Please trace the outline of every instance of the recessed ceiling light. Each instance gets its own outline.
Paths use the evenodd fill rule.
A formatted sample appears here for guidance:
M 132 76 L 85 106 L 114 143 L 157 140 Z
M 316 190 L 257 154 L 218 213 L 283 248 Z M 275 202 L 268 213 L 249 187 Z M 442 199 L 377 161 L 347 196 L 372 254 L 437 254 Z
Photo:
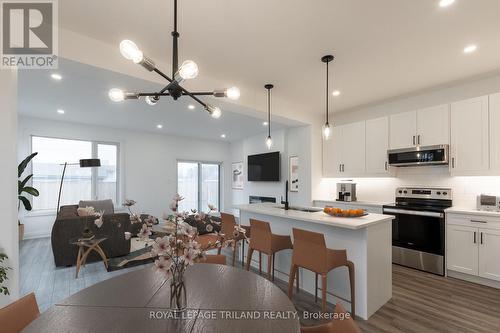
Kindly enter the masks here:
M 53 78 L 55 80 L 61 80 L 62 78 L 62 76 L 60 74 L 54 73 L 52 75 L 51 73 L 51 78 Z
M 195 109 L 195 106 L 193 104 L 189 104 L 188 107 L 188 109 L 193 110 Z
M 226 135 L 225 134 L 221 134 L 220 138 L 221 137 L 222 138 L 226 138 Z
M 334 90 L 332 93 L 333 96 L 336 97 L 340 95 L 342 93 L 338 90 Z
M 439 2 L 439 6 L 442 7 L 447 7 L 451 5 L 456 1 L 454 0 L 442 0 Z
M 163 125 L 159 124 L 156 126 L 158 129 L 162 129 L 163 127 Z
M 464 54 L 465 52 L 466 54 L 475 52 L 477 49 L 477 45 L 471 44 L 473 45 L 470 45 L 466 46 L 463 50 Z
M 59 109 L 58 108 L 57 113 L 61 114 L 65 114 L 65 111 L 63 109 Z
M 263 126 L 267 126 L 268 124 L 267 120 L 266 122 L 265 120 L 262 124 Z

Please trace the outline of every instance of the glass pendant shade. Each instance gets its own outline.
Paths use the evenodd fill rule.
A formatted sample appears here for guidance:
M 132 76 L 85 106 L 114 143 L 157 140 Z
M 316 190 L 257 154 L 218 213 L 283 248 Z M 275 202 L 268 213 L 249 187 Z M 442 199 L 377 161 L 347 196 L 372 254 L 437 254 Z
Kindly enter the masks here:
M 325 140 L 329 140 L 329 139 L 331 135 L 331 129 L 329 123 L 325 123 L 323 126 L 322 131 L 324 141 Z
M 266 139 L 265 143 L 267 147 L 268 151 L 269 150 L 272 148 L 272 144 L 273 144 L 271 136 L 268 136 Z

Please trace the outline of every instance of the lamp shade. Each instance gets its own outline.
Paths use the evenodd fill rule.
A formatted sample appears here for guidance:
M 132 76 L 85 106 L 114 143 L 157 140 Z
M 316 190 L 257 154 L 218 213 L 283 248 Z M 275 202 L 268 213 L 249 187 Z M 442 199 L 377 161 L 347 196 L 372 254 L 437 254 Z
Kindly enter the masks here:
M 84 168 L 87 167 L 100 167 L 101 165 L 100 159 L 80 159 L 79 164 L 80 162 L 80 167 Z

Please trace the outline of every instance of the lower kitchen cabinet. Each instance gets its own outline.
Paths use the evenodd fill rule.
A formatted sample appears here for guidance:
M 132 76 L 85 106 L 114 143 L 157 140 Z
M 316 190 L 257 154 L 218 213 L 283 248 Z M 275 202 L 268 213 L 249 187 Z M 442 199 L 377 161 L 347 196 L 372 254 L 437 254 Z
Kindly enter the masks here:
M 446 258 L 448 270 L 454 271 L 492 280 L 500 281 L 500 217 L 454 214 L 447 214 L 446 230 L 447 236 L 447 251 Z

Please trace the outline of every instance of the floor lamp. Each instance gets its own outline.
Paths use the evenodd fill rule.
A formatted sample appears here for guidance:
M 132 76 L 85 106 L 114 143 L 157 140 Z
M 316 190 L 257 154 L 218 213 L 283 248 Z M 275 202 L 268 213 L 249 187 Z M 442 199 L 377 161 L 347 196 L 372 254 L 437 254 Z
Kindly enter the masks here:
M 60 165 L 64 165 L 60 184 L 58 199 L 56 214 L 56 217 L 59 211 L 60 205 L 60 201 L 63 183 L 65 175 L 66 167 L 69 165 L 78 165 L 82 168 L 91 167 L 100 167 L 101 165 L 100 159 L 80 159 L 79 163 L 69 163 L 65 162 L 65 163 Z

